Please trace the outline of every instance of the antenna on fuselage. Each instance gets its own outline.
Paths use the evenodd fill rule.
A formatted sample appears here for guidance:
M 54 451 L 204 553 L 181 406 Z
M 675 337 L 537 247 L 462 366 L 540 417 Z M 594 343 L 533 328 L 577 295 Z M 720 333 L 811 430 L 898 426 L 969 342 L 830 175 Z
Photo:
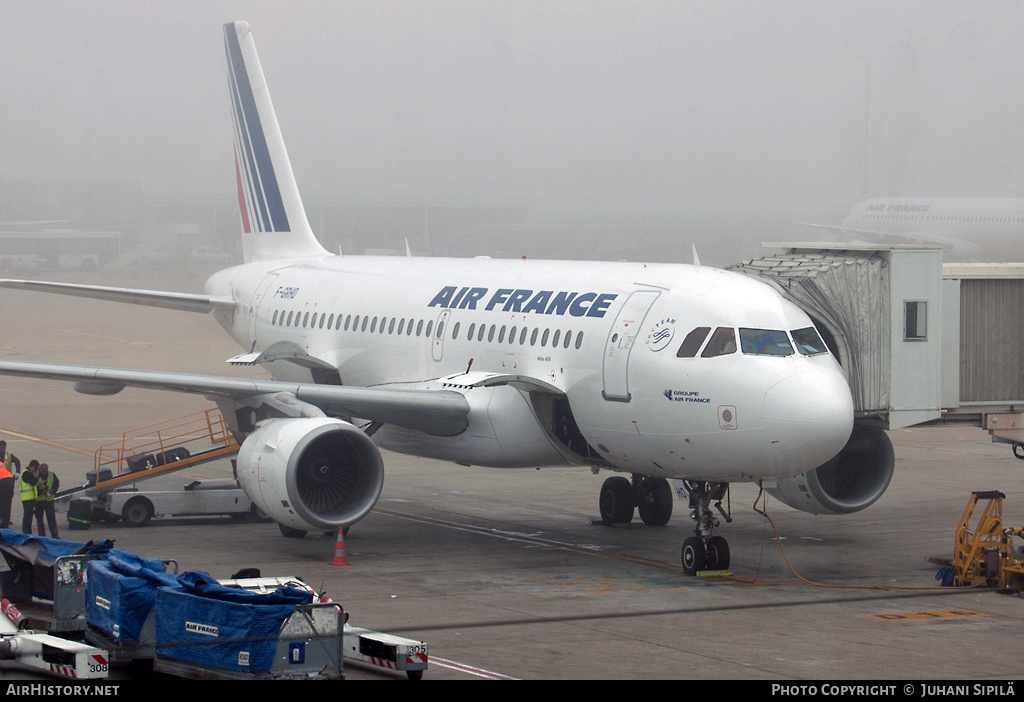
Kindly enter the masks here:
M 701 264 L 697 252 L 695 244 L 691 244 L 692 250 L 693 265 L 699 267 Z

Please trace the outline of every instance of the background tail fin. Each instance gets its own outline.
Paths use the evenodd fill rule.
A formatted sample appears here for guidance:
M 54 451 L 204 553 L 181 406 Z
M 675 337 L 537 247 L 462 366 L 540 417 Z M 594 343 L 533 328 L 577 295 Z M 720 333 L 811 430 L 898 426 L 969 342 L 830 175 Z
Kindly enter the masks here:
M 235 132 L 235 165 L 245 261 L 317 256 L 329 254 L 316 239 L 307 220 L 248 23 L 232 22 L 224 26 L 229 85 Z

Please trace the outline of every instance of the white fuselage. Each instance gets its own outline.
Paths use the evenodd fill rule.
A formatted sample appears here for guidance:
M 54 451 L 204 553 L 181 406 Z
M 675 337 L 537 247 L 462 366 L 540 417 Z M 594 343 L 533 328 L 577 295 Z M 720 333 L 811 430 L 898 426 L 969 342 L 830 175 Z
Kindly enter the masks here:
M 863 201 L 854 206 L 841 226 L 853 232 L 873 232 L 915 238 L 924 243 L 939 243 L 945 246 L 950 257 L 979 259 L 988 256 L 993 261 L 996 257 L 1018 261 L 1024 254 L 1024 198 L 1008 198 L 882 197 Z
M 754 480 L 795 475 L 824 463 L 843 448 L 852 427 L 852 400 L 843 374 L 831 354 L 752 355 L 739 350 L 715 356 L 676 357 L 685 336 L 696 327 L 792 331 L 812 326 L 806 314 L 766 285 L 741 275 L 712 268 L 663 264 L 335 256 L 312 259 L 245 264 L 217 273 L 206 285 L 209 294 L 233 296 L 240 304 L 232 318 L 220 320 L 244 349 L 259 351 L 284 340 L 337 369 L 344 385 L 436 389 L 461 386 L 473 409 L 468 430 L 458 437 L 441 438 L 389 427 L 374 436 L 380 445 L 402 452 L 474 464 L 511 467 L 573 462 L 572 456 L 544 430 L 522 386 L 467 387 L 488 374 L 520 377 L 565 393 L 581 435 L 614 468 L 643 474 L 719 480 Z M 293 363 L 275 363 L 270 370 L 281 380 L 308 380 L 308 371 Z

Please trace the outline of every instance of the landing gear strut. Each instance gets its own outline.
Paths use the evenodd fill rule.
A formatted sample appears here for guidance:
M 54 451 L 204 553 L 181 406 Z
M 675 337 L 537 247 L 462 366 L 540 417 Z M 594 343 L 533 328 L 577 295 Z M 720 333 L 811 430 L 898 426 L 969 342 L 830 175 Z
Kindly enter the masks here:
M 649 526 L 663 526 L 668 522 L 672 515 L 673 491 L 666 479 L 634 474 L 631 481 L 621 475 L 607 478 L 601 488 L 599 502 L 602 521 L 607 524 L 628 523 L 633 520 L 634 510 L 638 510 L 642 521 Z
M 715 501 L 715 506 L 729 522 L 730 518 L 721 506 L 721 501 L 728 490 L 728 484 L 697 481 L 684 481 L 689 498 L 691 510 L 691 518 L 696 521 L 695 536 L 685 539 L 682 546 L 681 557 L 684 574 L 693 575 L 702 570 L 723 570 L 728 568 L 730 561 L 730 554 L 727 542 L 723 537 L 712 535 L 712 530 L 721 524 L 711 509 L 711 502 Z

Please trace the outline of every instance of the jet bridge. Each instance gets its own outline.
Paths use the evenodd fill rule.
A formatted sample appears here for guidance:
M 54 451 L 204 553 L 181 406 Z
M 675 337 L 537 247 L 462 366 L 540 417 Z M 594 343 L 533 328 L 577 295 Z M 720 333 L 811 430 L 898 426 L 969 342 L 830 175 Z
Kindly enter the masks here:
M 988 429 L 996 441 L 1024 443 L 1024 315 L 1024 264 L 943 264 L 941 247 L 896 245 L 880 246 L 845 244 L 765 244 L 786 253 L 754 259 L 729 268 L 771 284 L 808 313 L 845 370 L 853 394 L 856 424 L 889 430 L 929 423 L 964 423 Z

